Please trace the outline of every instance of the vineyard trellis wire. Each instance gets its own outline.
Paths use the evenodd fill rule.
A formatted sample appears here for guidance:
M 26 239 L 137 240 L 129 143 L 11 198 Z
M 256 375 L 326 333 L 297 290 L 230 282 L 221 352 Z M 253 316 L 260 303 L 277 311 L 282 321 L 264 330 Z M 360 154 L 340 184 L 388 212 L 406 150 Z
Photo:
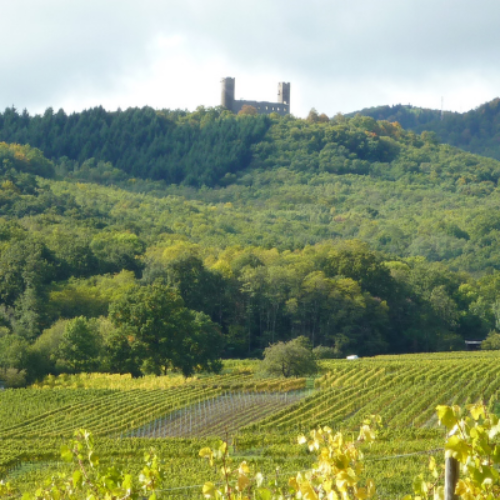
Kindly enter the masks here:
M 228 391 L 208 399 L 201 400 L 188 406 L 165 415 L 127 433 L 121 433 L 119 437 L 150 437 L 154 438 L 163 437 L 201 437 L 213 435 L 221 435 L 228 432 L 233 433 L 248 423 L 272 413 L 277 410 L 291 405 L 311 394 L 312 390 L 299 390 L 286 392 L 257 392 L 253 393 Z

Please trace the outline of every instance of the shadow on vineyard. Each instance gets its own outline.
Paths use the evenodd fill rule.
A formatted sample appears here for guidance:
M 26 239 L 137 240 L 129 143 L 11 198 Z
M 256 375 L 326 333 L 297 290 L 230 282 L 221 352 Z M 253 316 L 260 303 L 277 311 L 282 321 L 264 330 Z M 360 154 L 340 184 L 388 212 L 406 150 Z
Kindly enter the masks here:
M 157 419 L 128 433 L 123 437 L 149 437 L 153 438 L 170 437 L 190 437 L 223 436 L 228 433 L 233 433 L 245 426 L 258 421 L 278 411 L 299 401 L 312 392 L 307 390 L 298 391 L 253 393 L 241 392 L 227 392 L 214 398 L 203 400 Z

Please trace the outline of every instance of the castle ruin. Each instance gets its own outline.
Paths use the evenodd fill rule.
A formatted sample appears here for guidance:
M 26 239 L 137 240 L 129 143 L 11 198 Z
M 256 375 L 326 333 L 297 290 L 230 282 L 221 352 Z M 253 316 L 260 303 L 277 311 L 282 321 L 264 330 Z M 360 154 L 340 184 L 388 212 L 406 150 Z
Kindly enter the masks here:
M 280 82 L 278 85 L 278 89 L 277 102 L 238 100 L 235 99 L 235 78 L 227 77 L 221 80 L 222 87 L 221 98 L 221 105 L 236 114 L 246 105 L 254 107 L 257 111 L 258 114 L 267 114 L 276 113 L 282 116 L 290 114 L 290 83 Z

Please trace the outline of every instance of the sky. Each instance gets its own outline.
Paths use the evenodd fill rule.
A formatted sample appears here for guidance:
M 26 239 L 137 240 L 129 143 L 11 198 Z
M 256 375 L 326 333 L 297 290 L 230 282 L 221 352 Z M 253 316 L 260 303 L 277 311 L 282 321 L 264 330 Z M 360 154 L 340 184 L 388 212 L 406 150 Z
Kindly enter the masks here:
M 236 99 L 276 101 L 278 81 L 291 82 L 291 111 L 297 116 L 306 116 L 311 108 L 331 116 L 379 105 L 409 104 L 436 109 L 464 112 L 500 95 L 499 31 L 500 0 L 130 0 L 0 0 L 2 23 L 0 36 L 0 110 L 10 106 L 42 114 L 47 107 L 73 112 L 100 105 L 109 110 L 140 106 L 193 110 L 200 105 L 215 106 L 220 104 L 220 79 L 227 76 L 236 77 Z

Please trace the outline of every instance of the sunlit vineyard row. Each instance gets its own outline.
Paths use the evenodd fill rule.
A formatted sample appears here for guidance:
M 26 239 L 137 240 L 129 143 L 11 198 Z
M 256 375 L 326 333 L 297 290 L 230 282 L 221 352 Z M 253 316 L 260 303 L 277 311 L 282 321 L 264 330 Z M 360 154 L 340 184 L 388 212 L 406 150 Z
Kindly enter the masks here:
M 296 393 L 305 387 L 305 379 L 284 380 L 280 379 L 257 380 L 248 374 L 202 379 L 196 383 L 173 385 L 167 389 L 154 389 L 146 390 L 68 389 L 60 388 L 54 391 L 34 389 L 3 391 L 0 395 L 0 432 L 3 438 L 32 438 L 54 436 L 71 436 L 75 429 L 81 427 L 92 428 L 94 435 L 133 435 L 134 429 L 143 427 L 153 421 L 163 420 L 184 408 L 195 407 L 227 393 L 243 394 L 244 399 L 248 393 L 286 393 L 292 391 Z M 268 411 L 255 412 L 255 419 L 263 417 Z
M 422 356 L 409 357 L 405 360 L 370 359 L 351 362 L 344 361 L 326 363 L 330 370 L 315 381 L 316 391 L 309 397 L 292 406 L 251 425 L 248 429 L 274 429 L 311 428 L 321 424 L 352 429 L 358 427 L 366 414 L 380 414 L 386 425 L 392 428 L 421 427 L 432 427 L 436 425 L 435 408 L 438 404 L 466 404 L 482 400 L 493 410 L 500 394 L 500 374 L 498 370 L 498 357 L 469 356 L 469 359 L 451 357 L 440 360 L 426 359 Z

